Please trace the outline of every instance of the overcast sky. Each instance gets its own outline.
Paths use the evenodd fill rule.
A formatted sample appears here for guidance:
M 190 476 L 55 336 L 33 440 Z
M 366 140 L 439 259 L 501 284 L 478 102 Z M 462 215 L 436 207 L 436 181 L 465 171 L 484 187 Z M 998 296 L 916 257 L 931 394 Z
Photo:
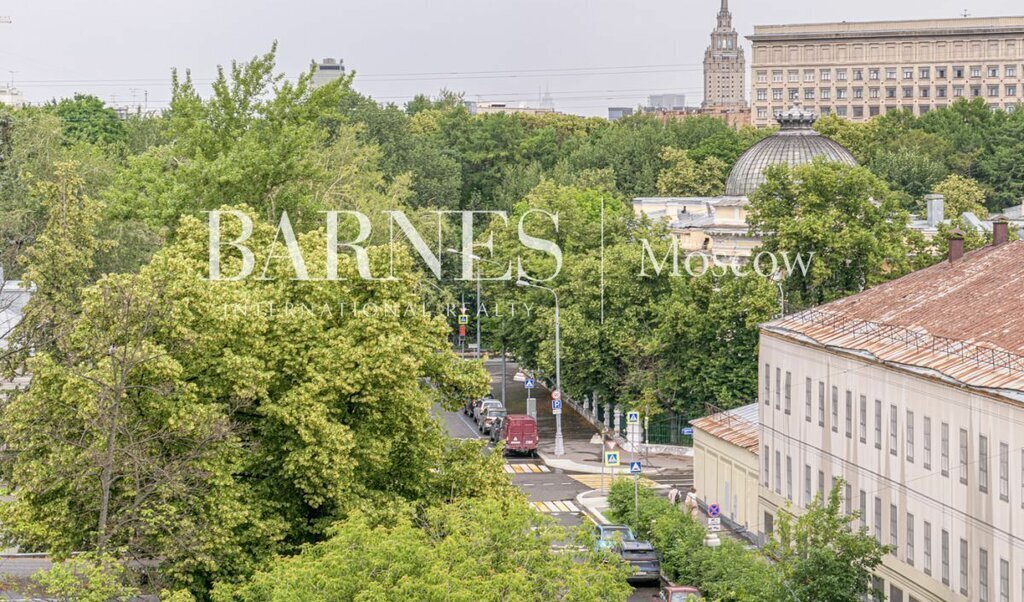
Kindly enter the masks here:
M 168 105 L 170 68 L 190 68 L 199 83 L 208 83 L 218 65 L 266 51 L 274 39 L 279 42 L 279 69 L 293 78 L 315 58 L 338 57 L 357 72 L 356 88 L 378 99 L 402 103 L 418 92 L 434 93 L 443 88 L 465 92 L 468 100 L 536 101 L 542 91 L 549 91 L 559 111 L 604 116 L 608 106 L 636 106 L 650 93 L 686 93 L 691 105 L 701 100 L 701 63 L 720 0 L 279 0 L 102 0 L 9 0 L 0 2 L 0 15 L 10 16 L 13 23 L 0 25 L 0 78 L 13 81 L 31 103 L 87 91 L 118 105 L 142 102 L 147 92 L 150 109 Z M 754 24 L 956 17 L 964 10 L 967 0 L 837 0 L 799 1 L 729 0 L 740 36 L 749 34 Z M 975 0 L 966 7 L 973 16 L 1024 15 L 1020 0 Z

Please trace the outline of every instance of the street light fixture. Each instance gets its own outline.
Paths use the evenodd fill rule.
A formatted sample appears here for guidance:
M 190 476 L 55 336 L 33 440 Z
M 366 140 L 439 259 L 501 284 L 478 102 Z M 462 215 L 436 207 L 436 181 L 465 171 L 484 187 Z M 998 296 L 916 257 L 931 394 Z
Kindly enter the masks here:
M 554 289 L 533 283 L 520 279 L 515 282 L 517 287 L 528 287 L 544 290 L 552 294 L 555 302 L 555 354 L 556 374 L 555 376 L 556 382 L 555 386 L 560 395 L 562 391 L 560 375 L 560 320 L 558 295 Z M 561 414 L 555 414 L 556 428 L 554 452 L 555 457 L 564 455 L 564 444 L 561 426 Z

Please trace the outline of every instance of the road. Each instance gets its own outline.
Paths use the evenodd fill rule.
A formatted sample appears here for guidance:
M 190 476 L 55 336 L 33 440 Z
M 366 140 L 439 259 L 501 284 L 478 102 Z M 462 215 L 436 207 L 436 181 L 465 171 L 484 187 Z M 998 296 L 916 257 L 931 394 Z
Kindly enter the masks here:
M 520 488 L 539 512 L 549 514 L 561 525 L 569 527 L 582 525 L 589 520 L 575 502 L 576 495 L 592 489 L 579 480 L 588 476 L 546 466 L 541 460 L 529 458 L 506 458 L 505 470 L 512 475 L 512 483 Z M 474 421 L 460 411 L 450 412 L 436 406 L 435 410 L 452 437 L 466 439 L 482 438 Z M 517 368 L 509 361 L 506 367 L 505 404 L 511 414 L 526 414 L 526 391 L 522 383 L 511 380 Z M 596 431 L 589 423 L 567 406 L 563 414 L 563 435 L 566 441 L 588 441 Z M 550 411 L 550 395 L 544 388 L 534 389 L 538 411 L 538 426 L 542 442 L 554 440 L 555 421 Z M 493 360 L 485 363 L 492 379 L 492 396 L 501 400 L 501 360 Z M 654 587 L 635 588 L 629 602 L 649 602 L 659 591 Z M 679 482 L 678 477 L 671 482 Z

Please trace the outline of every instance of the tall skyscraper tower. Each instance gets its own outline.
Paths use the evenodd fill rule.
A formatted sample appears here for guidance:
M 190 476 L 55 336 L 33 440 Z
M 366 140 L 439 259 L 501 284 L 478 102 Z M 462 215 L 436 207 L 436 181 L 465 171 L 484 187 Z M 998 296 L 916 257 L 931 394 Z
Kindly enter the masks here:
M 732 16 L 728 7 L 728 0 L 721 0 L 721 7 L 717 17 L 717 25 L 711 34 L 711 43 L 706 51 L 704 61 L 704 101 L 702 107 L 706 109 L 745 109 L 747 105 L 745 97 L 745 63 L 744 52 L 739 43 L 738 35 L 732 24 Z

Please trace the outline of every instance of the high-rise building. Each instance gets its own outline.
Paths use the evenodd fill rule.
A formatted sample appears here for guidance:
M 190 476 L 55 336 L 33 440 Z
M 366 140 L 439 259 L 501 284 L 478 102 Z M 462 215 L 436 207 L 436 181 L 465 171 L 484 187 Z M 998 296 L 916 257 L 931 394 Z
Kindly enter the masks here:
M 755 26 L 752 36 L 751 101 L 755 126 L 772 125 L 775 115 L 797 101 L 823 115 L 834 114 L 859 122 L 891 110 L 912 109 L 917 116 L 962 98 L 983 98 L 994 109 L 1014 110 L 1024 99 L 1024 17 L 1000 17 L 812 24 Z
M 743 109 L 747 107 L 745 96 L 745 61 L 744 52 L 739 43 L 738 35 L 732 24 L 732 15 L 728 8 L 728 0 L 721 0 L 721 7 L 717 17 L 717 25 L 711 35 L 711 43 L 706 51 L 703 65 L 704 69 L 704 99 L 702 107 L 706 109 Z
M 319 87 L 341 77 L 345 76 L 345 69 L 343 59 L 324 58 L 321 62 L 312 61 L 315 68 L 312 83 L 313 87 Z

